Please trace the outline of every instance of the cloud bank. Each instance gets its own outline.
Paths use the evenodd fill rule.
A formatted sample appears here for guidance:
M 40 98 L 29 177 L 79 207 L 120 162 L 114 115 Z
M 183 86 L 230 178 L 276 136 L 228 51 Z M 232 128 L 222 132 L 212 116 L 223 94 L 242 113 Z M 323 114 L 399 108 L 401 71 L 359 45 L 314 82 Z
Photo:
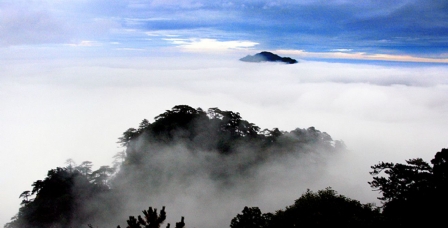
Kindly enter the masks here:
M 329 133 L 333 138 L 343 140 L 349 151 L 328 161 L 324 168 L 322 178 L 307 182 L 298 181 L 288 187 L 282 182 L 272 182 L 272 190 L 266 189 L 273 196 L 259 205 L 263 211 L 269 211 L 271 202 L 278 202 L 274 207 L 281 208 L 288 205 L 308 187 L 315 190 L 330 186 L 342 194 L 366 202 L 374 202 L 377 195 L 368 186 L 370 166 L 380 161 L 402 162 L 406 159 L 418 157 L 428 160 L 440 149 L 447 146 L 447 131 L 448 91 L 446 75 L 448 70 L 445 65 L 375 65 L 319 62 L 300 60 L 300 64 L 288 66 L 272 64 L 252 65 L 238 62 L 240 54 L 231 56 L 195 55 L 125 57 L 98 58 L 94 59 L 78 58 L 30 58 L 28 52 L 26 63 L 21 60 L 20 54 L 11 53 L 1 66 L 2 76 L 0 80 L 0 104 L 4 111 L 0 113 L 0 119 L 3 129 L 0 133 L 0 142 L 3 146 L 2 154 L 9 162 L 2 167 L 0 180 L 3 186 L 10 186 L 2 192 L 3 210 L 2 223 L 6 223 L 17 211 L 19 204 L 18 194 L 29 188 L 32 182 L 43 178 L 48 170 L 57 166 L 62 166 L 68 157 L 78 161 L 90 160 L 97 165 L 110 164 L 115 153 L 123 150 L 115 143 L 124 130 L 139 123 L 143 118 L 150 118 L 178 104 L 187 104 L 193 107 L 217 107 L 240 112 L 243 117 L 263 128 L 271 129 L 275 127 L 289 131 L 297 127 L 304 128 L 312 126 Z M 176 203 L 183 214 L 195 202 L 182 204 L 182 198 L 174 198 L 173 206 L 167 207 L 168 214 L 176 214 L 172 208 Z M 228 210 L 227 217 L 233 217 L 242 210 L 236 202 Z M 282 173 L 285 167 L 275 165 L 265 170 L 267 176 L 271 172 Z M 260 198 L 255 197 L 240 203 L 262 202 Z M 201 188 L 185 189 L 200 196 Z M 160 199 L 151 206 L 161 208 L 164 198 Z M 213 209 L 219 210 L 219 205 L 213 205 Z M 129 211 L 128 215 L 141 213 Z M 223 201 L 230 196 L 222 195 Z

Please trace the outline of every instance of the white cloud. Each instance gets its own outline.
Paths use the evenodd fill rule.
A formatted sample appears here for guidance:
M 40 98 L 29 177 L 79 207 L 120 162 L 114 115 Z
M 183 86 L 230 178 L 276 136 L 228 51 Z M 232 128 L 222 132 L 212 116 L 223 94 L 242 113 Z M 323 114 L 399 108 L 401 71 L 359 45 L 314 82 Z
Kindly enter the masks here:
M 174 34 L 172 33 L 176 33 L 176 31 L 164 30 L 159 30 L 155 31 L 145 32 L 145 34 L 149 36 L 164 37 L 178 37 L 181 35 Z
M 57 59 L 44 61 L 39 58 L 23 61 L 2 55 L 2 60 L 9 63 L 1 66 L 3 76 L 0 80 L 0 106 L 4 109 L 0 114 L 2 156 L 9 161 L 2 166 L 0 179 L 2 186 L 9 186 L 1 195 L 1 222 L 5 223 L 17 212 L 19 204 L 18 193 L 31 188 L 32 181 L 44 178 L 47 170 L 61 165 L 69 157 L 77 161 L 92 160 L 97 166 L 109 164 L 113 155 L 120 150 L 115 143 L 122 132 L 131 127 L 135 127 L 144 118 L 150 119 L 175 105 L 182 104 L 205 108 L 213 107 L 240 112 L 242 117 L 264 128 L 278 127 L 283 130 L 314 126 L 318 129 L 327 132 L 335 139 L 343 139 L 350 150 L 328 165 L 327 177 L 305 186 L 295 183 L 274 193 L 277 198 L 259 202 L 252 206 L 265 205 L 264 213 L 273 208 L 280 209 L 301 195 L 300 187 L 323 188 L 329 185 L 344 195 L 367 202 L 375 201 L 376 196 L 368 186 L 370 166 L 380 161 L 404 162 L 407 158 L 422 157 L 427 161 L 440 149 L 447 146 L 448 78 L 448 66 L 386 67 L 357 64 L 326 63 L 303 61 L 295 65 L 272 64 L 254 64 L 239 62 L 237 57 L 224 60 L 221 55 L 195 55 L 179 56 L 177 52 L 175 57 L 148 57 L 89 59 Z M 201 224 L 193 216 L 189 216 L 189 224 Z M 182 213 L 170 207 L 169 214 Z M 235 216 L 242 208 L 237 211 L 230 211 L 228 216 Z M 8 173 L 14 173 L 14 178 L 9 177 Z M 194 208 L 187 213 L 195 214 Z M 215 211 L 209 211 L 215 215 L 220 214 Z M 247 200 L 239 203 L 252 203 Z M 224 217 L 225 225 L 229 222 Z
M 14 45 L 60 42 L 68 39 L 68 31 L 66 31 L 64 22 L 57 19 L 51 11 L 46 9 L 44 2 L 17 2 L 0 2 L 0 45 L 9 46 Z M 39 5 L 40 3 L 44 5 Z
M 50 62 L 35 60 L 23 62 L 12 61 L 2 67 L 3 76 L 0 80 L 0 105 L 4 111 L 0 113 L 2 156 L 10 161 L 1 167 L 3 174 L 14 173 L 14 180 L 4 175 L 0 176 L 1 186 L 10 186 L 2 193 L 1 222 L 5 223 L 17 212 L 19 204 L 18 193 L 30 188 L 33 181 L 44 178 L 47 170 L 61 165 L 69 157 L 77 161 L 90 160 L 99 166 L 109 164 L 113 155 L 120 150 L 115 143 L 120 134 L 130 127 L 135 127 L 144 117 L 149 119 L 178 104 L 185 104 L 205 108 L 213 107 L 240 112 L 242 117 L 264 128 L 278 127 L 283 130 L 313 126 L 320 130 L 328 132 L 334 139 L 343 139 L 351 151 L 328 164 L 328 174 L 315 182 L 302 186 L 298 182 L 281 188 L 273 187 L 275 199 L 256 198 L 257 202 L 246 199 L 241 202 L 230 199 L 230 203 L 257 203 L 264 212 L 280 209 L 300 196 L 303 187 L 316 189 L 331 186 L 344 195 L 367 202 L 375 201 L 375 196 L 366 183 L 369 179 L 369 167 L 379 161 L 402 162 L 406 159 L 420 156 L 427 160 L 438 150 L 447 145 L 448 82 L 442 77 L 448 74 L 447 67 L 392 68 L 364 65 L 336 64 L 303 61 L 296 65 L 265 64 L 252 64 L 231 60 L 223 60 L 219 56 L 191 56 L 164 59 L 152 58 L 83 59 L 55 60 Z M 239 208 L 219 218 L 224 226 L 231 222 L 224 216 L 234 216 L 242 210 L 238 205 L 218 205 L 227 208 Z M 188 216 L 188 224 L 202 224 L 193 216 Z M 189 208 L 189 215 L 195 215 L 195 209 L 186 204 L 181 209 Z M 170 215 L 181 213 L 171 206 L 168 210 Z M 216 216 L 221 215 L 216 211 L 206 211 Z
M 78 47 L 85 47 L 100 46 L 101 44 L 101 43 L 94 41 L 86 40 L 82 40 L 84 41 L 81 41 L 77 43 L 72 43 L 68 44 L 69 46 Z
M 110 35 L 112 30 L 118 30 L 122 29 L 116 18 L 89 14 L 85 9 L 90 7 L 84 3 L 70 3 L 64 4 L 56 2 L 40 0 L 38 1 L 14 1 L 0 2 L 0 45 L 4 46 L 27 45 L 58 44 L 63 44 L 75 40 L 85 40 L 100 39 Z
M 168 21 L 172 20 L 171 18 L 163 17 L 156 17 L 152 18 L 125 18 L 123 19 L 128 26 L 142 25 L 143 24 L 148 22 L 161 21 Z
M 330 52 L 310 52 L 302 50 L 276 50 L 276 53 L 295 55 L 304 58 L 310 57 L 313 58 L 329 58 L 342 59 L 365 60 L 376 60 L 391 61 L 410 62 L 433 63 L 448 63 L 448 58 L 435 58 L 419 57 L 408 55 L 402 55 L 396 54 L 398 55 L 386 54 L 371 54 L 363 52 L 351 52 L 351 49 L 334 49 Z
M 147 51 L 146 49 L 142 48 L 117 48 L 114 50 L 123 51 Z
M 168 7 L 183 8 L 190 9 L 195 8 L 199 8 L 203 6 L 203 2 L 202 4 L 201 1 L 193 0 L 153 0 L 148 4 L 152 7 Z
M 229 41 L 221 41 L 214 39 L 165 39 L 171 42 L 181 48 L 188 51 L 210 51 L 240 49 L 249 49 L 259 44 L 251 41 L 241 41 L 237 40 Z
M 153 30 L 147 31 L 144 33 L 148 36 L 154 37 L 169 38 L 176 38 L 181 39 L 188 40 L 191 42 L 200 40 L 201 39 L 196 37 L 200 37 L 203 39 L 216 39 L 216 37 L 228 37 L 229 34 L 227 32 L 215 29 L 209 28 L 196 28 L 194 29 L 190 29 L 186 30 L 184 29 L 162 30 Z M 231 37 L 238 37 L 238 34 L 232 34 L 235 35 Z
M 330 51 L 335 52 L 350 52 L 354 50 L 352 49 L 344 48 L 341 48 L 337 49 L 333 49 Z

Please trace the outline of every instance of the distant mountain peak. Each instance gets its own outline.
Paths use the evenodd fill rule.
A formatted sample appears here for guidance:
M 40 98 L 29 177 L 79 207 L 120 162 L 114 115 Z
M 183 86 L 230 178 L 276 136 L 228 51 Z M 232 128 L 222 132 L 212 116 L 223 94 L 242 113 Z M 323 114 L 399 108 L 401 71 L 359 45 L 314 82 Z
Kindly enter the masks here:
M 265 51 L 252 55 L 247 55 L 247 56 L 240 59 L 240 61 L 247 62 L 281 62 L 289 64 L 293 64 L 298 63 L 298 61 L 289 57 L 282 57 L 273 53 Z

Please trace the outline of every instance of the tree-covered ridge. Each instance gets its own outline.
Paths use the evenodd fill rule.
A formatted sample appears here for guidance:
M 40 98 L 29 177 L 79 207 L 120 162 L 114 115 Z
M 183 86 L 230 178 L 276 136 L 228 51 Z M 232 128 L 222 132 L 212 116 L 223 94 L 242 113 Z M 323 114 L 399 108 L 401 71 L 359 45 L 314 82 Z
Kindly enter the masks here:
M 373 181 L 369 182 L 373 189 L 381 192 L 382 207 L 377 207 L 371 203 L 363 204 L 356 200 L 348 198 L 329 188 L 315 192 L 308 190 L 291 205 L 282 210 L 278 210 L 274 213 L 262 213 L 258 207 L 245 207 L 242 212 L 230 221 L 230 228 L 236 228 L 317 227 L 339 226 L 344 227 L 374 227 L 385 226 L 389 227 L 438 226 L 446 223 L 445 216 L 448 211 L 445 206 L 448 202 L 447 190 L 448 184 L 448 149 L 441 149 L 431 161 L 431 165 L 419 158 L 406 160 L 406 164 L 385 162 L 372 166 Z M 117 200 L 103 181 L 96 181 L 91 170 L 91 162 L 86 161 L 75 167 L 73 161 L 68 160 L 68 166 L 64 168 L 58 168 L 50 170 L 46 178 L 33 183 L 32 191 L 24 191 L 20 196 L 23 200 L 19 213 L 12 222 L 6 224 L 4 228 L 59 227 L 96 227 L 87 222 L 102 214 L 105 210 L 98 210 L 82 211 L 82 204 L 97 202 L 93 199 L 104 197 Z M 132 216 L 127 220 L 128 228 L 136 228 L 147 227 L 160 228 L 166 218 L 165 207 L 158 214 L 156 209 L 150 208 L 143 211 L 144 217 L 140 216 L 136 217 Z M 113 209 L 120 203 L 116 201 L 110 205 L 103 205 L 108 213 L 113 213 Z M 185 224 L 183 216 L 181 221 L 176 224 L 175 228 L 183 228 Z M 380 176 L 383 171 L 385 175 Z M 101 203 L 107 204 L 105 200 Z
M 84 210 L 87 203 L 110 194 L 110 189 L 106 184 L 106 180 L 113 170 L 107 166 L 103 166 L 99 169 L 93 172 L 91 170 L 92 164 L 88 160 L 78 166 L 74 166 L 71 160 L 70 164 L 64 168 L 59 167 L 48 171 L 47 177 L 43 180 L 37 180 L 32 185 L 33 189 L 25 191 L 19 196 L 22 200 L 21 207 L 18 214 L 13 219 L 13 221 L 5 225 L 5 228 L 33 228 L 60 227 L 79 226 L 87 221 L 91 220 L 95 215 L 90 211 Z
M 85 161 L 78 165 L 71 159 L 67 160 L 67 167 L 49 170 L 46 179 L 34 181 L 31 190 L 24 191 L 20 196 L 22 202 L 18 214 L 4 228 L 79 227 L 98 227 L 89 224 L 100 224 L 104 227 L 114 227 L 123 220 L 123 212 L 130 208 L 123 206 L 129 203 L 154 201 L 155 198 L 169 194 L 167 190 L 186 188 L 198 178 L 200 184 L 205 183 L 218 193 L 238 187 L 248 188 L 253 195 L 259 186 L 252 188 L 251 184 L 244 184 L 247 180 L 257 178 L 255 174 L 263 165 L 288 160 L 299 161 L 302 155 L 331 154 L 344 146 L 342 142 L 333 140 L 328 134 L 312 127 L 305 129 L 298 128 L 290 132 L 282 131 L 276 128 L 262 130 L 254 124 L 242 118 L 239 113 L 212 108 L 206 112 L 199 108 L 195 109 L 185 105 L 180 105 L 157 116 L 152 124 L 144 119 L 137 129 L 128 129 L 120 139 L 120 143 L 127 148 L 115 156 L 117 164 L 114 168 L 103 166 L 93 172 L 91 162 Z M 434 226 L 446 223 L 444 219 L 448 211 L 448 149 L 441 149 L 429 163 L 420 158 L 406 160 L 405 164 L 385 162 L 372 166 L 373 180 L 369 183 L 373 189 L 381 193 L 382 207 L 377 207 L 371 204 L 362 204 L 358 201 L 346 197 L 329 188 L 317 192 L 307 191 L 292 205 L 272 213 L 263 214 L 257 207 L 247 207 L 231 221 L 230 228 L 321 227 L 336 226 L 349 227 L 367 227 L 390 226 L 402 227 L 423 226 Z M 130 217 L 127 221 L 128 227 L 149 227 L 160 228 L 166 217 L 164 207 L 159 213 L 151 207 L 143 212 L 144 217 Z M 176 228 L 183 228 L 185 225 L 183 216 L 181 222 L 176 223 Z
M 369 182 L 371 187 L 382 194 L 379 198 L 383 204 L 380 208 L 372 204 L 362 204 L 358 201 L 338 194 L 330 188 L 316 192 L 308 191 L 296 200 L 294 204 L 276 212 L 263 214 L 258 207 L 245 207 L 241 213 L 231 220 L 230 228 L 272 228 L 281 227 L 285 228 L 302 227 L 328 227 L 332 226 L 343 227 L 440 227 L 446 225 L 446 221 L 448 198 L 448 149 L 441 149 L 431 161 L 431 165 L 420 158 L 406 160 L 406 164 L 385 162 L 372 166 L 373 181 Z
M 283 210 L 279 210 L 274 213 L 265 213 L 264 215 L 258 207 L 245 207 L 242 212 L 232 219 L 230 224 L 230 228 L 275 228 L 280 227 L 284 228 L 305 227 L 377 227 L 385 224 L 379 208 L 372 204 L 363 204 L 356 200 L 348 198 L 339 194 L 334 190 L 329 187 L 315 192 L 308 190 L 293 204 L 287 207 Z
M 215 186 L 220 191 L 230 191 L 239 186 L 234 185 L 255 174 L 264 162 L 271 161 L 283 156 L 317 153 L 330 154 L 343 147 L 343 143 L 332 139 L 328 134 L 312 127 L 305 129 L 298 128 L 290 132 L 282 131 L 277 128 L 261 130 L 258 126 L 242 118 L 238 112 L 224 111 L 218 108 L 211 108 L 206 111 L 200 108 L 196 109 L 186 105 L 178 105 L 155 117 L 153 122 L 144 119 L 137 128 L 129 128 L 118 140 L 125 150 L 116 154 L 114 168 L 103 166 L 96 170 L 92 170 L 93 163 L 86 161 L 78 165 L 71 159 L 67 160 L 67 167 L 50 170 L 46 178 L 33 183 L 33 190 L 22 192 L 23 203 L 17 216 L 6 227 L 10 228 L 25 227 L 78 227 L 82 224 L 94 223 L 111 225 L 119 223 L 119 212 L 125 211 L 127 202 L 143 199 L 149 200 L 162 194 L 169 188 L 173 187 L 170 183 L 178 183 L 184 187 L 194 184 L 198 177 Z
M 279 130 L 278 128 L 261 130 L 256 124 L 242 118 L 238 112 L 224 111 L 218 108 L 209 108 L 207 112 L 200 108 L 196 109 L 186 105 L 178 105 L 155 117 L 152 123 L 145 119 L 140 123 L 139 128 L 131 128 L 124 132 L 123 136 L 119 138 L 119 143 L 126 147 L 126 151 L 120 153 L 119 157 L 123 160 L 116 178 L 113 182 L 121 186 L 133 183 L 138 185 L 156 187 L 163 185 L 160 180 L 172 180 L 176 178 L 187 179 L 190 173 L 207 173 L 209 180 L 225 183 L 228 187 L 232 185 L 232 180 L 236 178 L 243 178 L 252 173 L 257 173 L 257 167 L 267 162 L 288 156 L 298 156 L 312 153 L 319 154 L 331 154 L 344 148 L 343 141 L 334 141 L 328 133 L 319 131 L 313 127 L 305 129 L 297 128 L 289 132 Z M 174 158 L 167 160 L 169 158 L 183 155 L 193 159 L 182 172 L 175 170 L 168 172 L 166 166 L 161 166 L 160 163 L 179 163 L 179 159 Z M 323 162 L 322 158 L 315 162 Z M 158 176 L 152 175 L 158 172 Z
M 298 128 L 290 132 L 280 131 L 277 127 L 271 130 L 267 129 L 262 130 L 255 124 L 243 119 L 238 112 L 224 111 L 217 108 L 211 108 L 206 112 L 199 108 L 195 109 L 186 105 L 179 105 L 155 117 L 155 121 L 151 124 L 146 118 L 142 121 L 137 129 L 131 128 L 124 132 L 122 137 L 119 138 L 119 143 L 129 149 L 135 149 L 139 137 L 143 136 L 148 142 L 169 143 L 180 141 L 196 148 L 208 150 L 215 150 L 221 153 L 233 153 L 240 143 L 250 143 L 258 148 L 263 149 L 273 146 L 302 146 L 305 144 L 311 144 L 324 146 L 328 148 L 343 147 L 342 141 L 333 141 L 330 135 L 325 132 L 321 132 L 313 127 L 306 129 L 302 129 Z

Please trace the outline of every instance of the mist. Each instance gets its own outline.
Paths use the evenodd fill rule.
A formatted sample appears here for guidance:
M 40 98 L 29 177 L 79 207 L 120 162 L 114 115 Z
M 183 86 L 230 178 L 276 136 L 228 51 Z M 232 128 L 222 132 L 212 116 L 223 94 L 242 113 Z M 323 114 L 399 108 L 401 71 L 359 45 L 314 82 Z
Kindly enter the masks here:
M 176 106 L 171 112 L 166 112 L 151 126 L 138 128 L 138 136 L 126 141 L 127 146 L 126 155 L 119 172 L 110 181 L 111 188 L 120 196 L 114 195 L 112 201 L 118 206 L 126 205 L 121 211 L 137 211 L 149 204 L 166 205 L 178 219 L 182 216 L 191 217 L 190 227 L 226 227 L 233 216 L 231 215 L 247 205 L 263 203 L 273 210 L 280 206 L 278 201 L 286 197 L 271 197 L 277 194 L 284 194 L 289 191 L 296 191 L 304 186 L 308 186 L 321 177 L 326 163 L 344 148 L 339 141 L 333 141 L 329 135 L 313 128 L 305 129 L 296 129 L 290 133 L 260 134 L 256 137 L 252 136 L 229 136 L 237 132 L 246 132 L 245 124 L 241 123 L 239 130 L 231 128 L 226 130 L 222 128 L 235 120 L 215 118 L 221 111 L 208 110 L 208 118 L 203 114 L 174 114 L 172 113 L 200 112 L 190 108 Z M 183 121 L 191 115 L 195 116 L 186 129 Z M 113 215 L 97 224 L 105 224 L 113 218 L 126 217 Z M 176 130 L 163 126 L 174 126 Z
M 149 206 L 160 208 L 166 205 L 167 221 L 173 224 L 184 215 L 188 227 L 217 227 L 228 226 L 231 219 L 246 206 L 258 206 L 264 212 L 272 212 L 290 205 L 308 188 L 316 190 L 331 186 L 340 193 L 365 203 L 376 202 L 377 193 L 368 186 L 370 166 L 382 161 L 402 162 L 406 159 L 420 157 L 428 161 L 437 151 L 447 146 L 448 106 L 447 65 L 439 65 L 335 63 L 301 60 L 296 65 L 241 63 L 235 56 L 169 57 L 162 58 L 148 57 L 88 59 L 30 60 L 26 61 L 12 60 L 1 66 L 0 88 L 1 124 L 0 141 L 5 158 L 0 177 L 2 186 L 9 186 L 2 190 L 2 203 L 0 222 L 5 223 L 18 211 L 20 192 L 29 189 L 33 181 L 43 178 L 49 169 L 64 165 L 64 161 L 69 158 L 79 161 L 90 160 L 97 166 L 111 164 L 113 155 L 125 149 L 116 143 L 123 132 L 146 118 L 151 121 L 153 117 L 178 104 L 204 108 L 216 107 L 240 113 L 242 117 L 263 129 L 276 127 L 285 131 L 312 126 L 331 135 L 334 140 L 344 140 L 347 150 L 332 155 L 320 154 L 281 158 L 263 164 L 248 178 L 233 179 L 233 187 L 227 190 L 219 188 L 204 172 L 191 173 L 190 182 L 173 181 L 164 185 L 164 194 L 155 194 L 147 199 L 131 191 L 122 218 L 116 218 L 124 223 L 128 215 L 137 215 Z M 155 160 L 168 170 L 175 164 L 177 169 L 185 169 L 198 164 L 181 151 L 187 150 L 181 145 L 175 145 Z

